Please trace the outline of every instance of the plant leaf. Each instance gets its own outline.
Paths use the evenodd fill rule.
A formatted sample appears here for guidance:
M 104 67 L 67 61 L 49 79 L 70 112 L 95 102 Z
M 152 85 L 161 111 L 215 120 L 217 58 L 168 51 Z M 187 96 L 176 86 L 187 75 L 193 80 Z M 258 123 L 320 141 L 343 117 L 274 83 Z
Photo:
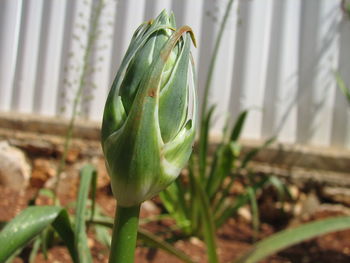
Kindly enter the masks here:
M 32 239 L 38 235 L 47 227 L 52 224 L 66 244 L 73 260 L 73 262 L 78 263 L 78 259 L 76 250 L 72 242 L 74 242 L 74 234 L 71 227 L 66 210 L 60 207 L 54 206 L 47 206 L 33 207 L 35 206 L 27 208 L 6 225 L 0 234 L 0 242 L 1 246 L 0 255 L 0 262 L 3 262 L 11 256 L 16 250 L 21 248 L 28 244 Z
M 350 216 L 343 216 L 339 217 L 325 219 L 314 222 L 308 223 L 295 228 L 287 229 L 272 235 L 269 237 L 259 242 L 236 261 L 233 262 L 238 263 L 252 263 L 257 262 L 263 259 L 268 256 L 272 255 L 283 249 L 306 240 L 322 235 L 326 234 L 331 232 L 344 230 L 350 228 Z
M 86 208 L 88 196 L 91 184 L 96 187 L 96 171 L 94 167 L 90 165 L 86 165 L 81 169 L 80 174 L 80 184 L 78 196 L 77 201 L 76 214 L 74 232 L 75 232 L 76 240 L 75 246 L 77 247 L 79 255 L 79 261 L 86 263 L 92 262 L 92 258 L 90 250 L 88 246 L 88 238 L 86 232 L 85 218 L 86 214 Z M 94 209 L 94 205 L 92 205 L 91 217 L 93 217 Z M 94 204 L 94 202 L 91 203 Z
M 198 179 L 194 177 L 195 181 L 194 185 L 195 187 L 196 197 L 199 203 L 201 216 L 202 216 L 203 232 L 204 237 L 207 248 L 208 260 L 211 263 L 215 263 L 219 262 L 216 250 L 215 229 L 216 231 L 213 215 L 211 210 L 212 210 L 210 206 L 208 197 Z
M 263 149 L 267 147 L 271 144 L 276 140 L 276 137 L 272 137 L 264 142 L 265 143 L 260 146 L 255 148 L 248 152 L 244 157 L 242 161 L 241 168 L 242 169 L 246 168 L 249 162 L 250 161 Z
M 233 129 L 231 134 L 230 141 L 237 141 L 239 138 L 241 133 L 244 126 L 244 125 L 248 112 L 249 111 L 245 110 L 241 112 L 237 118 Z
M 347 88 L 345 83 L 343 79 L 341 77 L 339 73 L 340 72 L 335 72 L 335 74 L 336 82 L 339 88 L 347 99 L 347 100 L 350 104 L 350 89 Z
M 206 171 L 206 163 L 209 134 L 209 127 L 211 120 L 213 112 L 214 112 L 215 106 L 211 106 L 206 116 L 202 116 L 202 121 L 200 133 L 199 146 L 199 170 L 200 177 L 203 181 L 204 180 Z
M 181 251 L 177 249 L 173 246 L 166 242 L 162 240 L 150 232 L 143 229 L 139 229 L 138 232 L 138 238 L 145 242 L 147 245 L 159 248 L 175 256 L 183 261 L 187 263 L 193 263 L 193 261 L 185 254 Z

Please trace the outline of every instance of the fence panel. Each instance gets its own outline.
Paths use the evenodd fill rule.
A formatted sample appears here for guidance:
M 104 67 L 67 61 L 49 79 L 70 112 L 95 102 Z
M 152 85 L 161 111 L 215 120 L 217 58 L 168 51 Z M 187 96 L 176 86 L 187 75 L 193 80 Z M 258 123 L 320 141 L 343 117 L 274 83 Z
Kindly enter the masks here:
M 210 95 L 210 103 L 217 105 L 215 114 L 214 133 L 220 133 L 227 117 L 233 120 L 241 110 L 250 109 L 250 115 L 244 131 L 244 138 L 263 139 L 277 134 L 281 142 L 350 148 L 350 110 L 344 97 L 336 86 L 335 72 L 339 72 L 346 84 L 350 85 L 350 17 L 343 13 L 340 0 L 235 0 L 224 34 L 217 58 Z M 174 10 L 178 25 L 190 24 L 196 35 L 198 46 L 193 52 L 197 67 L 199 83 L 199 96 L 201 100 L 215 41 L 228 0 L 50 0 L 1 0 L 0 8 L 0 110 L 56 116 L 70 116 L 73 100 L 81 82 L 83 90 L 79 108 L 81 117 L 96 120 L 101 119 L 105 99 L 119 64 L 135 29 L 142 22 L 154 17 L 163 9 Z M 97 24 L 97 32 L 91 50 L 87 51 L 94 26 L 93 18 L 100 1 L 104 2 Z

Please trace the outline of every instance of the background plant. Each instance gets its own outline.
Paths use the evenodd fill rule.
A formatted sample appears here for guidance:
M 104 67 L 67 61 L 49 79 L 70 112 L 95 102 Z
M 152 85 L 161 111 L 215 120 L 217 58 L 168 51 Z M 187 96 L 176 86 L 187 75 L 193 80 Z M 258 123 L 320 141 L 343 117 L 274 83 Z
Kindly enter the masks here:
M 69 122 L 64 140 L 63 151 L 56 172 L 56 181 L 54 187 L 54 194 L 55 203 L 57 200 L 57 195 L 59 184 L 61 180 L 61 176 L 64 169 L 66 165 L 66 161 L 72 139 L 75 123 L 79 112 L 79 108 L 81 101 L 83 93 L 87 86 L 87 77 L 91 72 L 91 68 L 90 64 L 91 58 L 96 41 L 98 37 L 99 23 L 100 18 L 105 2 L 104 0 L 98 0 L 96 4 L 92 11 L 91 18 L 90 29 L 87 38 L 87 43 L 84 52 L 82 64 L 82 69 L 79 78 L 77 87 L 75 93 L 73 97 L 72 110 L 70 114 Z
M 65 207 L 57 206 L 37 206 L 33 205 L 28 207 L 12 220 L 6 224 L 0 232 L 0 262 L 10 263 L 14 257 L 19 255 L 23 249 L 29 246 L 31 250 L 29 258 L 30 262 L 34 262 L 41 244 L 46 244 L 44 233 L 49 229 L 54 234 L 52 237 L 56 243 L 63 243 L 68 249 L 70 255 L 74 263 L 85 263 L 92 262 L 91 252 L 88 247 L 87 230 L 90 226 L 94 226 L 95 235 L 100 242 L 107 245 L 110 240 L 110 234 L 106 229 L 113 227 L 112 219 L 103 214 L 100 208 L 95 204 L 95 200 L 97 173 L 94 167 L 90 165 L 85 165 L 80 172 L 80 182 L 78 194 L 75 205 L 75 214 L 70 215 Z M 190 263 L 194 262 L 187 255 L 147 231 L 140 229 L 138 237 L 141 241 L 150 246 L 156 247 L 170 253 L 186 262 Z
M 226 220 L 237 212 L 239 208 L 247 204 L 251 205 L 254 220 L 253 221 L 254 229 L 258 230 L 259 220 L 256 197 L 258 190 L 272 182 L 281 189 L 285 190 L 277 178 L 271 179 L 270 177 L 258 178 L 248 170 L 248 164 L 259 151 L 273 142 L 274 138 L 268 140 L 260 146 L 241 156 L 241 146 L 238 142 L 248 114 L 247 110 L 240 113 L 233 127 L 229 129 L 228 121 L 223 131 L 222 139 L 213 152 L 209 154 L 210 137 L 209 137 L 215 106 L 208 107 L 208 101 L 215 64 L 220 44 L 233 2 L 229 0 L 227 4 L 226 11 L 223 17 L 215 44 L 204 89 L 204 94 L 201 111 L 200 133 L 198 145 L 191 157 L 187 174 L 177 179 L 173 184 L 160 194 L 161 199 L 167 211 L 176 221 L 177 225 L 185 236 L 197 236 L 206 240 L 209 262 L 219 262 L 216 251 L 215 232 Z M 248 175 L 244 177 L 245 185 L 245 191 L 236 197 L 232 197 L 232 187 L 236 179 L 240 177 L 244 172 Z

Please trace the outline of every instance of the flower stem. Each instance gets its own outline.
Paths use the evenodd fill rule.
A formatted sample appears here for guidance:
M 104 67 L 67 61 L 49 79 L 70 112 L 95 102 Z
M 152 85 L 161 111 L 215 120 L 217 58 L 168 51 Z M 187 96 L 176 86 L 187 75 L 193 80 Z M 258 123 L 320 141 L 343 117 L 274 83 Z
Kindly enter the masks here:
M 109 263 L 134 263 L 134 258 L 137 236 L 138 225 L 139 219 L 140 205 L 130 207 L 123 207 L 117 206 L 112 238 L 111 250 L 110 254 Z

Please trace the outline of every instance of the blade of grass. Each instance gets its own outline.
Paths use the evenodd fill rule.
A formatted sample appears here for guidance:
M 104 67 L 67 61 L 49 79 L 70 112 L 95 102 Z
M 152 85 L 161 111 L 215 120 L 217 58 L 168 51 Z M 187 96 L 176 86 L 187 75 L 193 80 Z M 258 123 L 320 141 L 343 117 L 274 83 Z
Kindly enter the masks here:
M 138 232 L 138 238 L 145 242 L 147 245 L 156 247 L 161 249 L 175 256 L 183 261 L 187 263 L 195 263 L 188 256 L 181 251 L 177 249 L 173 246 L 166 242 L 162 240 L 150 232 L 143 229 L 139 229 Z
M 221 185 L 226 176 L 230 173 L 234 157 L 229 144 L 225 144 L 225 145 L 220 146 L 216 153 L 212 165 L 213 163 L 212 168 L 208 178 L 208 181 L 206 185 L 206 191 L 208 195 L 210 200 L 212 200 L 214 196 L 218 191 L 217 191 Z
M 223 197 L 222 200 L 223 200 L 220 204 L 220 206 L 217 206 L 215 212 L 215 219 L 216 226 L 217 228 L 221 226 L 228 218 L 236 213 L 240 207 L 241 207 L 249 202 L 249 194 L 246 192 L 237 196 L 234 201 L 230 205 L 224 206 L 224 201 L 227 197 Z M 251 187 L 255 193 L 257 189 L 264 187 L 264 186 L 267 182 L 267 178 L 263 178 L 262 180 L 256 183 L 252 186 Z
M 226 176 L 230 174 L 232 166 L 235 160 L 238 156 L 234 149 L 237 149 L 237 147 L 233 147 L 236 145 L 244 126 L 245 121 L 247 117 L 248 111 L 246 110 L 240 113 L 236 120 L 230 136 L 230 140 L 228 143 L 222 142 L 218 148 L 215 155 L 214 160 L 212 163 L 211 171 L 209 175 L 208 182 L 206 186 L 206 190 L 209 194 L 210 199 L 213 200 L 218 189 L 221 185 Z
M 347 100 L 350 105 L 350 89 L 347 88 L 345 83 L 343 79 L 341 77 L 339 72 L 335 72 L 335 74 L 336 82 L 339 88 L 347 99 Z
M 188 168 L 189 170 L 189 190 L 188 195 L 189 193 L 190 208 L 191 206 L 190 214 L 191 234 L 199 233 L 200 231 L 200 223 L 199 225 L 200 217 L 200 208 L 198 203 L 196 199 L 196 179 L 194 178 L 198 178 L 198 174 L 195 174 L 197 170 L 195 166 L 196 162 L 196 155 L 192 154 L 190 159 Z
M 97 181 L 96 171 L 94 167 L 90 165 L 86 165 L 81 169 L 80 176 L 80 183 L 77 201 L 75 223 L 74 230 L 76 238 L 76 242 L 75 245 L 78 249 L 79 257 L 80 261 L 88 263 L 92 262 L 92 258 L 90 250 L 88 246 L 88 238 L 86 232 L 86 228 L 85 219 L 86 215 L 87 203 L 90 187 L 92 184 L 94 189 L 96 186 L 96 179 Z M 94 213 L 94 202 L 92 202 L 91 221 Z
M 269 237 L 259 242 L 252 248 L 241 256 L 238 260 L 234 261 L 236 263 L 251 263 L 258 262 L 266 257 L 274 254 L 283 249 L 306 240 L 322 235 L 332 232 L 337 231 L 345 230 L 350 228 L 350 216 L 341 216 L 343 217 L 330 218 L 317 221 L 305 224 L 298 227 L 285 230 L 272 235 Z
M 0 242 L 1 246 L 0 255 L 0 262 L 3 262 L 19 249 L 22 248 L 38 235 L 46 228 L 52 224 L 66 244 L 73 260 L 73 262 L 78 263 L 78 259 L 76 250 L 72 242 L 74 242 L 74 235 L 66 212 L 63 208 L 54 206 L 42 206 L 38 207 L 29 207 L 24 210 L 4 227 L 4 228 L 0 233 Z
M 99 225 L 95 225 L 95 229 L 96 239 L 102 244 L 109 248 L 110 248 L 111 244 L 111 239 L 112 239 L 107 227 Z
M 205 117 L 207 112 L 208 99 L 209 95 L 209 91 L 211 87 L 212 80 L 215 67 L 216 60 L 218 53 L 220 45 L 224 31 L 229 15 L 231 8 L 232 8 L 233 0 L 229 0 L 226 7 L 224 16 L 220 26 L 220 30 L 219 31 L 216 39 L 212 57 L 211 58 L 208 71 L 206 83 L 204 90 L 204 92 L 201 111 L 201 117 L 202 121 Z M 203 127 L 201 123 L 200 132 L 202 135 L 202 131 Z
M 37 237 L 34 242 L 33 245 L 33 247 L 30 254 L 29 259 L 29 263 L 34 263 L 37 256 L 38 252 L 40 248 L 41 242 L 41 238 L 39 237 Z
M 245 110 L 240 113 L 235 122 L 235 124 L 230 137 L 230 141 L 237 141 L 239 138 L 243 129 L 247 116 L 248 112 L 249 111 Z
M 217 245 L 216 247 L 215 232 L 215 226 L 214 219 L 212 215 L 211 208 L 209 204 L 209 199 L 197 178 L 193 178 L 195 179 L 195 184 L 196 198 L 200 208 L 200 212 L 202 216 L 201 218 L 203 226 L 203 233 L 205 241 L 207 247 L 208 261 L 211 263 L 218 263 L 218 256 L 216 251 Z
M 209 131 L 209 127 L 211 120 L 213 112 L 214 112 L 215 106 L 211 106 L 206 116 L 202 118 L 201 133 L 200 132 L 199 147 L 199 174 L 202 182 L 206 181 L 205 180 L 206 168 L 207 162 L 206 164 L 207 158 L 207 154 Z
M 259 220 L 259 213 L 257 201 L 255 192 L 253 188 L 251 187 L 250 186 L 247 190 L 247 192 L 250 203 L 252 215 L 252 224 L 254 232 L 254 237 L 253 235 L 254 240 L 255 242 L 258 234 L 260 221 Z
M 189 228 L 188 230 L 189 224 L 189 220 L 185 211 L 184 204 L 179 197 L 179 192 L 180 190 L 178 185 L 174 183 L 172 183 L 169 187 L 160 193 L 160 197 L 169 214 L 175 219 L 179 227 L 183 230 L 185 234 L 189 234 Z
M 249 162 L 263 149 L 267 147 L 273 143 L 276 139 L 276 137 L 273 137 L 267 140 L 260 146 L 253 149 L 246 154 L 242 161 L 241 168 L 242 169 L 246 168 Z

